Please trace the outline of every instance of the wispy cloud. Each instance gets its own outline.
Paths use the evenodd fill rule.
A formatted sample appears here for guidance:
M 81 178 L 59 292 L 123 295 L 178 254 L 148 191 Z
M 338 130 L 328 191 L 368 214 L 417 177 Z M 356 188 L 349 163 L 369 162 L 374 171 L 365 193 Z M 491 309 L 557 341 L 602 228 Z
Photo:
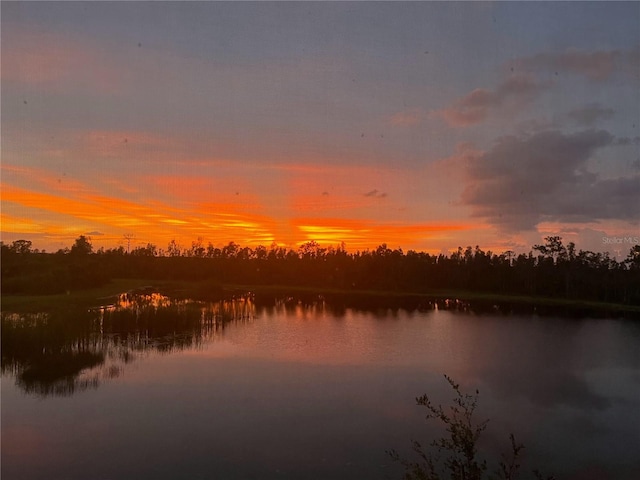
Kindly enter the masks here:
M 512 69 L 530 71 L 544 71 L 557 73 L 571 73 L 581 75 L 593 81 L 601 82 L 607 80 L 616 72 L 621 72 L 637 76 L 638 68 L 640 68 L 640 47 L 633 50 L 607 50 L 585 51 L 574 48 L 570 48 L 563 52 L 546 52 L 514 60 L 510 65 Z
M 13 232 L 21 234 L 25 234 L 40 233 L 44 230 L 42 225 L 32 218 L 14 215 L 7 213 L 6 206 L 1 213 L 0 211 L 0 224 L 1 222 L 3 232 Z
M 440 238 L 447 237 L 457 232 L 478 227 L 474 224 L 436 223 L 399 224 L 378 222 L 370 220 L 351 220 L 331 218 L 298 218 L 293 221 L 305 241 L 313 240 L 325 245 L 336 245 L 344 241 L 348 249 L 366 249 L 374 248 L 383 243 L 387 243 L 392 239 L 398 245 L 389 245 L 391 249 L 399 246 L 408 247 L 418 244 L 426 238 Z
M 8 183 L 16 185 L 23 185 L 29 188 L 34 187 L 47 192 L 56 192 L 63 195 L 68 194 L 78 194 L 87 193 L 91 190 L 86 184 L 75 179 L 71 178 L 64 174 L 57 174 L 45 169 L 4 163 L 0 167 L 2 171 L 4 184 Z
M 120 82 L 111 62 L 101 54 L 102 50 L 84 41 L 80 41 L 65 34 L 31 30 L 25 28 L 19 31 L 14 31 L 9 35 L 3 35 L 2 62 L 1 77 L 3 81 L 20 83 L 24 85 L 50 88 L 54 87 L 67 90 L 80 89 L 111 93 L 118 90 Z
M 193 239 L 202 236 L 214 242 L 226 243 L 231 239 L 251 245 L 275 239 L 273 232 L 274 219 L 254 214 L 256 209 L 250 205 L 231 202 L 208 201 L 203 197 L 194 197 L 188 202 L 171 202 L 170 198 L 162 201 L 152 196 L 139 201 L 129 200 L 102 193 L 94 187 L 83 185 L 76 180 L 70 180 L 77 188 L 69 189 L 41 188 L 41 184 L 56 187 L 55 175 L 49 173 L 49 179 L 44 170 L 15 167 L 13 171 L 23 175 L 36 172 L 38 180 L 33 187 L 15 185 L 4 174 L 2 184 L 3 219 L 2 232 L 34 231 L 40 233 L 57 233 L 51 230 L 51 222 L 35 220 L 28 222 L 8 212 L 21 212 L 33 218 L 52 218 L 56 221 L 65 223 L 70 237 L 92 230 L 88 235 L 112 235 L 134 229 L 142 236 L 157 241 L 175 236 Z M 189 184 L 182 183 L 180 188 L 188 188 Z M 199 185 L 195 180 L 189 185 Z
M 389 120 L 389 123 L 394 126 L 403 127 L 409 127 L 414 126 L 419 124 L 423 121 L 425 114 L 422 109 L 411 109 L 404 111 L 398 112 L 391 116 Z
M 612 118 L 615 113 L 614 109 L 602 106 L 598 103 L 590 103 L 579 108 L 574 109 L 567 113 L 567 117 L 579 126 L 592 127 L 601 120 L 607 120 Z
M 483 122 L 492 111 L 508 105 L 518 107 L 522 107 L 528 104 L 550 85 L 537 81 L 532 75 L 511 75 L 494 90 L 479 88 L 458 99 L 449 107 L 433 112 L 437 115 L 441 116 L 450 126 L 463 127 Z
M 531 104 L 541 93 L 554 85 L 558 76 L 564 72 L 582 76 L 594 82 L 604 82 L 617 73 L 636 79 L 640 68 L 640 49 L 628 50 L 609 50 L 583 51 L 575 49 L 569 49 L 563 52 L 544 52 L 531 56 L 518 58 L 505 64 L 506 79 L 494 89 L 478 88 L 455 100 L 450 106 L 431 112 L 446 121 L 452 127 L 464 127 L 481 123 L 493 113 L 508 107 L 519 110 Z M 582 126 L 591 126 L 601 119 L 610 118 L 614 113 L 594 102 L 571 114 L 571 120 Z M 546 74 L 546 80 L 541 80 L 541 74 Z M 555 81 L 547 80 L 549 73 Z

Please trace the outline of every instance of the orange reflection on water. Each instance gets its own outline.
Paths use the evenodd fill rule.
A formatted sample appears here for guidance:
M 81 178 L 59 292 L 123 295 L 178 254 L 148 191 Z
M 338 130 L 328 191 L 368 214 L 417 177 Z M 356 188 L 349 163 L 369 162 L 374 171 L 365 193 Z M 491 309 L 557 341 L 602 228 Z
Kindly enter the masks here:
M 348 309 L 336 311 L 320 298 L 313 302 L 301 302 L 292 297 L 278 300 L 273 307 L 263 307 L 257 311 L 255 319 L 248 328 L 230 328 L 224 331 L 224 344 L 210 343 L 199 355 L 219 357 L 229 352 L 225 344 L 234 345 L 233 355 L 289 362 L 322 365 L 383 365 L 387 366 L 414 365 L 423 359 L 435 364 L 448 358 L 448 338 L 440 338 L 442 324 L 450 320 L 450 315 L 446 311 L 441 314 L 434 310 L 426 312 L 409 312 L 401 310 L 386 310 L 374 313 Z
M 252 295 L 248 294 L 231 299 L 216 301 L 197 301 L 187 298 L 183 299 L 173 298 L 154 291 L 154 287 L 141 287 L 135 291 L 119 294 L 114 303 L 105 305 L 97 309 L 100 314 L 100 319 L 103 320 L 105 313 L 121 311 L 126 311 L 137 314 L 147 309 L 159 310 L 173 308 L 172 312 L 188 309 L 200 311 L 199 318 L 204 321 L 219 321 L 223 322 L 231 320 L 249 320 L 255 318 L 256 308 Z

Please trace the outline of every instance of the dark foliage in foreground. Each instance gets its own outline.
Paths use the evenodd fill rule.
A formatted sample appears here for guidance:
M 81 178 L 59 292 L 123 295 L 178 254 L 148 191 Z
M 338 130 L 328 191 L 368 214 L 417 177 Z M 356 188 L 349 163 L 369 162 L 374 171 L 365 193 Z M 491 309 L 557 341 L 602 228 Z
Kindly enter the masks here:
M 587 300 L 640 306 L 640 245 L 633 246 L 625 260 L 617 261 L 605 253 L 576 250 L 574 244 L 563 245 L 561 237 L 547 237 L 545 245 L 535 245 L 529 253 L 517 255 L 510 251 L 498 254 L 475 247 L 460 248 L 449 256 L 387 248 L 384 244 L 373 250 L 349 253 L 343 248 L 323 248 L 315 242 L 309 242 L 294 250 L 275 246 L 250 248 L 231 243 L 222 248 L 206 246 L 199 240 L 188 249 L 181 249 L 173 240 L 164 252 L 151 244 L 126 252 L 124 248 L 93 251 L 90 239 L 81 235 L 70 249 L 61 250 L 54 254 L 46 254 L 31 249 L 31 241 L 21 240 L 2 246 L 2 285 L 4 293 L 55 293 L 101 285 L 113 278 L 133 278 L 210 281 L 217 284 L 290 285 L 350 291 L 363 290 L 409 292 L 431 292 L 439 290 L 469 291 L 505 295 L 541 296 L 575 300 Z
M 447 435 L 432 441 L 429 449 L 425 449 L 418 441 L 412 440 L 413 450 L 419 460 L 415 461 L 405 460 L 395 449 L 388 452 L 392 459 L 405 467 L 404 480 L 441 480 L 446 478 L 454 480 L 481 480 L 485 479 L 508 480 L 515 480 L 520 477 L 520 457 L 524 446 L 517 443 L 514 436 L 510 435 L 511 452 L 504 454 L 498 464 L 498 470 L 492 474 L 488 473 L 488 465 L 486 460 L 479 458 L 478 442 L 489 421 L 476 422 L 473 417 L 478 404 L 479 391 L 472 395 L 462 393 L 459 386 L 450 377 L 444 376 L 456 394 L 451 405 L 447 408 L 434 404 L 426 394 L 416 399 L 417 405 L 427 408 L 426 420 L 438 420 L 446 429 Z M 533 474 L 537 480 L 553 480 L 553 477 L 544 477 L 534 469 Z

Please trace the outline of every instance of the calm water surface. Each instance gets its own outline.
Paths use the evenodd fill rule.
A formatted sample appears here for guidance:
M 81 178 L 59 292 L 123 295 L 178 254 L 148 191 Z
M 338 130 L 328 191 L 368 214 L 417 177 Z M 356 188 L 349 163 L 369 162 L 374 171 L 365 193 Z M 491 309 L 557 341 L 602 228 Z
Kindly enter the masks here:
M 425 392 L 439 403 L 448 403 L 453 394 L 441 375 L 449 374 L 467 390 L 480 389 L 479 419 L 491 418 L 485 439 L 488 453 L 506 451 L 510 431 L 526 445 L 524 465 L 567 479 L 640 479 L 640 324 L 631 320 L 585 319 L 487 314 L 429 308 L 422 311 L 333 309 L 322 302 L 304 305 L 291 300 L 258 306 L 250 298 L 218 303 L 177 302 L 157 295 L 122 296 L 116 304 L 91 312 L 81 319 L 3 314 L 2 363 L 2 479 L 9 479 L 355 479 L 401 478 L 401 472 L 384 451 L 394 448 L 411 459 L 410 439 L 426 440 L 438 430 L 424 421 L 424 413 L 414 399 Z

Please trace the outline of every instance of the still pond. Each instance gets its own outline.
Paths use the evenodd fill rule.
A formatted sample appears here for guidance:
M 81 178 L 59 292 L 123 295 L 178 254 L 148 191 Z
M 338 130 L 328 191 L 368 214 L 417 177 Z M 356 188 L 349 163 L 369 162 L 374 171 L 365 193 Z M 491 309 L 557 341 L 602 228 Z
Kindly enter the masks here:
M 481 447 L 491 462 L 508 450 L 510 432 L 524 445 L 523 479 L 534 467 L 559 479 L 640 479 L 640 323 L 631 319 L 565 318 L 553 315 L 515 314 L 493 311 L 480 313 L 459 302 L 442 302 L 404 309 L 333 306 L 320 299 L 302 302 L 290 297 L 258 303 L 250 295 L 222 302 L 174 300 L 156 293 L 124 294 L 111 304 L 79 314 L 2 314 L 2 480 L 41 479 L 401 479 L 403 470 L 385 453 L 392 448 L 412 460 L 411 439 L 425 441 L 441 432 L 437 425 L 424 421 L 425 410 L 415 404 L 415 397 L 426 393 L 437 403 L 448 404 L 454 395 L 442 374 L 450 375 L 466 392 L 481 391 L 477 420 L 490 419 Z

